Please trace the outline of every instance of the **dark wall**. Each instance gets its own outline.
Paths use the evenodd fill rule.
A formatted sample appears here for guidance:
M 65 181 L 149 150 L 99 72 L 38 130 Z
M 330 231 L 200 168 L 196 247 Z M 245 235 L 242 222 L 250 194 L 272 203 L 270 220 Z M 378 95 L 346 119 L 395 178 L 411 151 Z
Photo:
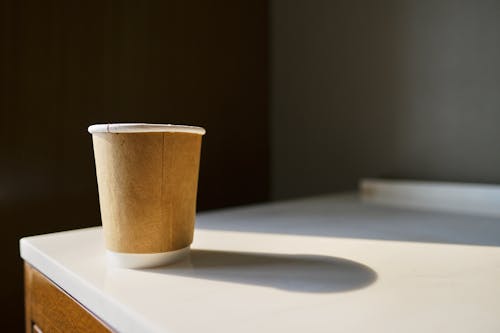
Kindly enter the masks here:
M 349 0 L 329 1 L 274 0 L 272 8 L 272 129 L 272 190 L 274 199 L 354 189 L 360 177 L 389 177 L 452 181 L 500 183 L 500 2 L 467 0 L 419 0 L 389 1 Z
M 3 304 L 9 304 L 13 315 L 4 316 L 3 327 L 13 327 L 12 331 L 22 331 L 22 268 L 18 252 L 18 239 L 24 236 L 96 225 L 100 224 L 91 137 L 87 132 L 89 124 L 111 122 L 141 122 L 191 124 L 206 127 L 207 133 L 203 141 L 198 208 L 202 210 L 267 200 L 268 190 L 267 2 L 263 1 L 186 1 L 180 0 L 150 1 L 27 1 L 1 0 L 0 5 L 0 219 L 3 225 L 1 250 L 4 255 Z

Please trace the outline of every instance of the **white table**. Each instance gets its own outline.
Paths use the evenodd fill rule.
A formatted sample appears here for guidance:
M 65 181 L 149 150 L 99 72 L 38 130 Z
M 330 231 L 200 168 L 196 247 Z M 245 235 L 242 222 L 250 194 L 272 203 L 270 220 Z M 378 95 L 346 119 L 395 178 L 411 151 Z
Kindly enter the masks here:
M 145 270 L 131 270 L 106 267 L 101 227 L 24 238 L 21 242 L 21 256 L 65 290 L 87 308 L 119 332 L 448 332 L 500 332 L 500 218 L 381 206 L 363 202 L 355 195 L 336 195 L 203 213 L 199 215 L 190 259 L 172 266 Z

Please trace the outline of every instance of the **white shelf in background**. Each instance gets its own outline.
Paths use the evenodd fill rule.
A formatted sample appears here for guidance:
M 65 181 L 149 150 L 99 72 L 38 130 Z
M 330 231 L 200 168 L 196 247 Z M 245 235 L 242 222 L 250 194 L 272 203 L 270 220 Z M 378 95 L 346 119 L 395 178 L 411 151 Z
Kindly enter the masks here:
M 437 210 L 451 212 L 473 214 L 487 216 L 500 217 L 500 185 L 494 185 L 463 183 L 432 182 L 420 181 L 396 180 L 373 179 L 363 179 L 360 183 L 361 196 L 364 201 L 401 207 Z

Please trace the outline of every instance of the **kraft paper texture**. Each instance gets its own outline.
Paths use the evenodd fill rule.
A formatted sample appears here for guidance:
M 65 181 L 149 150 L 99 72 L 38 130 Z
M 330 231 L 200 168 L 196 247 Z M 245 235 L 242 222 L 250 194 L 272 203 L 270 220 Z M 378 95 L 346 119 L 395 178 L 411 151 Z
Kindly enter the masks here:
M 100 206 L 106 246 L 110 251 L 129 253 L 153 253 L 177 250 L 192 244 L 195 219 L 197 189 L 201 143 L 201 135 L 186 133 L 165 133 L 93 133 L 93 139 Z

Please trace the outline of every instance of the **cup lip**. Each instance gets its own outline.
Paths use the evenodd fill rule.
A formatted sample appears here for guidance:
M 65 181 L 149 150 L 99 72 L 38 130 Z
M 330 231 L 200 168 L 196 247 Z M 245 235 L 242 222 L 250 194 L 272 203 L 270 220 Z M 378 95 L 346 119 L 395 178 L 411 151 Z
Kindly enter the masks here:
M 141 123 L 110 123 L 108 124 L 95 124 L 88 127 L 88 131 L 90 134 L 97 133 L 137 133 L 160 132 L 166 132 L 189 133 L 203 135 L 207 132 L 203 127 L 185 125 L 163 124 Z

